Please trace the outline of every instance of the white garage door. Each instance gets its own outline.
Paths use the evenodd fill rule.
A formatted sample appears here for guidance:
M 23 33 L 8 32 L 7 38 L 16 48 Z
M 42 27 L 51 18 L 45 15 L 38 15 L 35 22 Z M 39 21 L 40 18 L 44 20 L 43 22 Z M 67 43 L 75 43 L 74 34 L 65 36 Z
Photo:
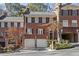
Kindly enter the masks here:
M 25 39 L 24 46 L 24 48 L 35 48 L 35 40 L 33 39 Z
M 37 39 L 37 47 L 47 47 L 47 40 L 45 39 Z

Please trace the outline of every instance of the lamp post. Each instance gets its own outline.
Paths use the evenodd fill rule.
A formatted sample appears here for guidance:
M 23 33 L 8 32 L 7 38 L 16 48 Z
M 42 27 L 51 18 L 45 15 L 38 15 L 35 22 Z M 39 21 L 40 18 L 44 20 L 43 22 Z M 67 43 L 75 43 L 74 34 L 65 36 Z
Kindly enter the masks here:
M 62 35 L 63 29 L 61 29 L 61 36 L 60 34 L 61 38 L 62 40 Z

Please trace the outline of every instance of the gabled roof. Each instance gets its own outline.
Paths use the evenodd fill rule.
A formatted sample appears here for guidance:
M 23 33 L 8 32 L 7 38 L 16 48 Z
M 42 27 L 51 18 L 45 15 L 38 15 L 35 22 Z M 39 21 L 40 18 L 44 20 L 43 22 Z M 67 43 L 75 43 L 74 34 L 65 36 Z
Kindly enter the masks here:
M 61 9 L 66 10 L 71 10 L 69 9 L 75 10 L 79 10 L 79 6 L 78 5 L 68 4 L 67 6 L 67 4 L 63 6 L 62 5 Z
M 34 17 L 42 16 L 40 17 L 44 16 L 42 17 L 47 16 L 56 16 L 55 12 L 54 11 L 52 12 L 30 12 L 30 14 L 26 14 L 26 16 L 36 16 Z
M 7 17 L 2 20 L 0 20 L 0 22 L 23 22 L 23 17 Z

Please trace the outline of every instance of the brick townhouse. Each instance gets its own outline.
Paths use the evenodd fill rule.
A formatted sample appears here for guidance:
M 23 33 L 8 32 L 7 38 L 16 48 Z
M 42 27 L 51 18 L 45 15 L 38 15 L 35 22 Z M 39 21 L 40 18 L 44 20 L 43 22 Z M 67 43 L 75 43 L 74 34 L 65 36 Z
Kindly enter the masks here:
M 47 24 L 50 22 L 54 22 L 52 21 L 57 20 L 57 16 L 55 12 L 56 11 L 51 11 L 53 12 L 31 12 L 28 14 L 24 14 L 24 17 L 6 17 L 2 20 L 0 20 L 0 45 L 4 46 L 8 45 L 8 40 L 4 37 L 6 37 L 6 29 L 13 27 L 14 27 L 21 30 L 21 29 L 24 30 L 25 38 L 26 39 L 23 39 L 22 43 L 24 48 L 28 48 L 43 47 L 47 47 L 47 43 L 50 32 L 50 31 L 45 28 L 47 27 L 39 27 L 40 25 Z M 65 40 L 69 40 L 71 42 L 79 42 L 79 6 L 70 4 L 67 4 L 63 5 L 59 4 L 60 9 L 59 16 L 59 20 L 62 24 L 63 26 L 64 27 L 60 29 L 61 38 Z M 18 27 L 19 25 L 19 29 Z M 57 36 L 56 34 L 55 36 Z
M 54 20 L 54 18 L 57 19 L 57 16 L 55 12 L 33 12 L 28 15 L 25 15 L 25 21 L 24 19 L 25 25 L 26 39 L 24 41 L 24 46 L 25 48 L 32 47 L 47 47 L 47 40 L 50 32 L 44 27 L 43 28 L 39 27 L 41 28 L 37 27 L 38 24 L 38 27 L 41 23 L 41 25 L 44 24 L 48 23 Z M 62 24 L 63 26 L 60 30 L 60 35 L 63 40 L 69 40 L 71 42 L 78 42 L 79 40 L 79 20 L 78 22 L 79 18 L 78 15 L 79 17 L 79 6 L 68 3 L 68 4 L 61 5 L 60 3 L 59 8 L 60 6 L 59 10 L 60 8 L 59 16 L 59 20 Z M 55 35 L 57 38 L 56 32 Z M 49 20 L 50 21 L 47 20 L 48 18 Z
M 8 46 L 9 42 L 7 38 L 7 34 L 6 36 L 7 32 L 8 31 L 5 31 L 13 27 L 14 28 L 15 28 L 19 30 L 23 30 L 23 17 L 5 17 L 5 18 L 0 20 L 0 45 L 4 47 L 7 46 Z M 11 44 L 18 44 L 17 41 L 13 41 L 15 42 Z
M 49 31 L 45 28 L 47 27 L 37 27 L 40 25 L 46 24 L 53 21 L 54 20 L 54 16 L 56 16 L 54 12 L 30 12 L 30 14 L 26 15 L 28 14 L 25 14 L 25 18 L 24 22 L 25 28 L 24 26 L 25 30 L 25 34 L 26 32 L 24 43 L 24 48 L 38 47 L 47 47 L 47 42 L 49 34 Z
M 60 31 L 61 33 L 62 39 L 69 40 L 71 42 L 79 42 L 79 6 L 78 5 L 68 4 L 64 5 L 61 4 L 59 5 L 60 7 L 59 19 L 61 23 L 62 21 L 63 27 Z

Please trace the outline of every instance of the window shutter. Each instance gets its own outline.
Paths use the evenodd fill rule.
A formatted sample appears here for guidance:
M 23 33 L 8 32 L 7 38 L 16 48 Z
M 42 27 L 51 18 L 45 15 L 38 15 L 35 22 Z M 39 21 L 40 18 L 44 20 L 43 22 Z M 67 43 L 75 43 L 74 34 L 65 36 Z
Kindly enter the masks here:
M 32 30 L 32 35 L 33 33 L 33 28 Z
M 43 29 L 43 34 L 45 34 L 45 29 Z
M 36 29 L 36 34 L 38 34 L 38 29 Z
M 47 16 L 46 21 L 46 23 L 49 23 L 49 18 Z
M 27 34 L 27 30 L 26 28 L 26 32 Z
M 39 17 L 39 23 L 42 23 L 42 17 Z
M 77 17 L 79 14 L 79 10 L 77 10 Z

